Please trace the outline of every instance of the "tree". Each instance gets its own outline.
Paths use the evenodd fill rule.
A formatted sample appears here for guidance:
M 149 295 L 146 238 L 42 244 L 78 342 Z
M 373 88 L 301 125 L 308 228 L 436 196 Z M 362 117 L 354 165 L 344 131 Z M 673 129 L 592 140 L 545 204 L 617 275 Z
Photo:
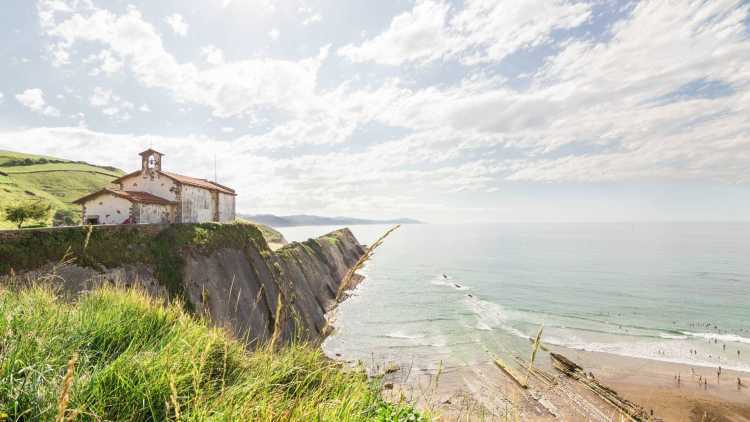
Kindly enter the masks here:
M 5 207 L 4 211 L 6 216 L 6 219 L 16 224 L 20 230 L 24 222 L 29 221 L 47 220 L 51 211 L 51 205 L 48 204 L 42 201 L 35 201 L 9 205 Z

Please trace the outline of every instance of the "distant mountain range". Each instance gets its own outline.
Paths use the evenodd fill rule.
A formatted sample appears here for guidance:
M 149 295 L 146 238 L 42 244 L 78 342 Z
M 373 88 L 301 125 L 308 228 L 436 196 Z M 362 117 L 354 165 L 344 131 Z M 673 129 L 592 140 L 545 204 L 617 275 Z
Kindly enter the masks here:
M 274 227 L 306 226 L 329 225 L 360 225 L 383 224 L 422 224 L 422 222 L 414 219 L 406 218 L 386 220 L 374 220 L 345 217 L 325 217 L 310 215 L 301 215 L 279 216 L 268 214 L 261 214 L 257 215 L 239 215 L 241 218 Z

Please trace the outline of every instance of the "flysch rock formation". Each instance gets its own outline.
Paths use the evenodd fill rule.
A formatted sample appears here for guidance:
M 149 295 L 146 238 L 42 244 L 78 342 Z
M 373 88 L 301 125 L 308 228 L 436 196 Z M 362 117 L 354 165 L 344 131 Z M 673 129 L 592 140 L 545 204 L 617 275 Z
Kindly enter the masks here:
M 167 226 L 118 226 L 87 228 L 69 228 L 7 232 L 0 233 L 0 283 L 10 287 L 42 278 L 60 289 L 61 293 L 73 299 L 80 293 L 103 283 L 114 283 L 127 287 L 138 286 L 154 296 L 181 300 L 194 313 L 208 317 L 218 326 L 224 327 L 251 346 L 268 341 L 276 329 L 278 341 L 285 342 L 294 340 L 321 341 L 330 330 L 325 315 L 337 305 L 337 294 L 344 277 L 364 253 L 364 248 L 347 228 L 302 243 L 295 242 L 275 251 L 271 251 L 255 226 L 247 224 L 202 224 Z

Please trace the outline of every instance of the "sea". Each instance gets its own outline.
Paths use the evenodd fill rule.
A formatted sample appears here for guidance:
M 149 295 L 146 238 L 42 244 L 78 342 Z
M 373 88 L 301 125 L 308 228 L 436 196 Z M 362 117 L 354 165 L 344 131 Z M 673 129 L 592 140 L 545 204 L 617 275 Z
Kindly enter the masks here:
M 335 311 L 335 332 L 323 343 L 326 355 L 371 366 L 393 361 L 422 371 L 448 366 L 470 366 L 504 356 L 529 356 L 532 338 L 542 329 L 542 344 L 693 365 L 750 371 L 750 223 L 563 223 L 435 224 L 403 225 L 388 237 L 362 271 L 366 278 Z M 289 241 L 301 241 L 327 233 L 338 227 L 283 227 L 281 231 Z M 378 225 L 349 227 L 362 244 L 371 244 L 390 227 Z

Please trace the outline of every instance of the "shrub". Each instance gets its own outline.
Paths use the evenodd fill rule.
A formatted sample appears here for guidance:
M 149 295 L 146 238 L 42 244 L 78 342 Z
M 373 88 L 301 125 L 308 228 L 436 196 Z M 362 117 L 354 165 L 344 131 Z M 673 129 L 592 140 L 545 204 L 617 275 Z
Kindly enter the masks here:
M 53 226 L 70 226 L 78 224 L 78 215 L 74 211 L 67 209 L 58 209 L 53 216 Z

